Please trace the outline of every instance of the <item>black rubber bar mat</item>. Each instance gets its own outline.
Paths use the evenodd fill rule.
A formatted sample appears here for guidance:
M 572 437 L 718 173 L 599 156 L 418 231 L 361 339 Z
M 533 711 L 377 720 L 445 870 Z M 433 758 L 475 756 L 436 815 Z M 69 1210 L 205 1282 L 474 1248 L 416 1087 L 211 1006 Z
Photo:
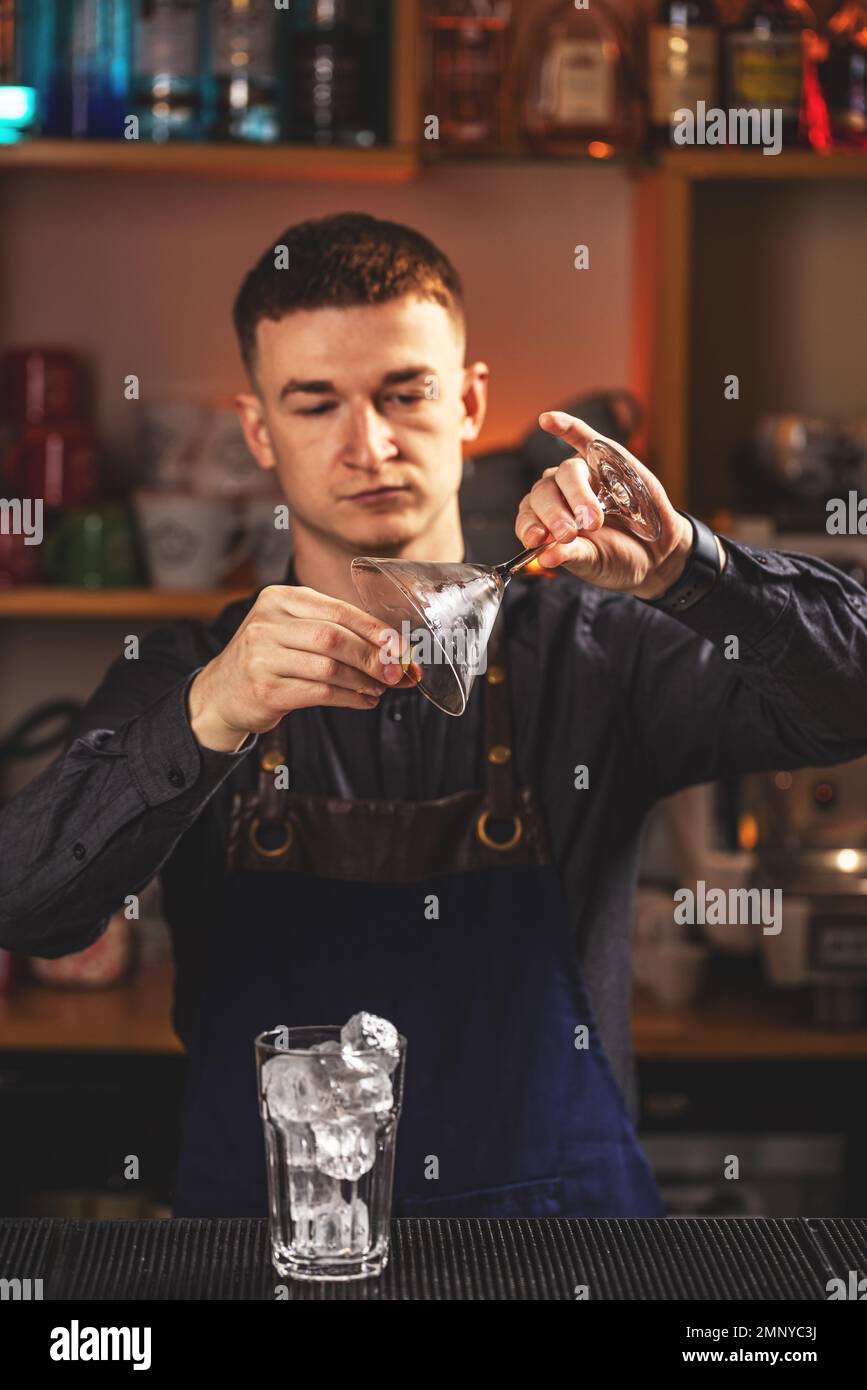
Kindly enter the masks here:
M 583 1296 L 596 1300 L 826 1300 L 828 1279 L 867 1269 L 867 1219 L 853 1218 L 508 1219 L 404 1219 L 393 1222 L 390 1263 L 381 1279 L 322 1285 L 280 1280 L 270 1264 L 265 1220 L 76 1221 L 13 1218 L 0 1221 L 0 1278 L 42 1278 L 44 1299 L 79 1300 L 273 1300 L 281 1283 L 294 1300 L 572 1300 Z

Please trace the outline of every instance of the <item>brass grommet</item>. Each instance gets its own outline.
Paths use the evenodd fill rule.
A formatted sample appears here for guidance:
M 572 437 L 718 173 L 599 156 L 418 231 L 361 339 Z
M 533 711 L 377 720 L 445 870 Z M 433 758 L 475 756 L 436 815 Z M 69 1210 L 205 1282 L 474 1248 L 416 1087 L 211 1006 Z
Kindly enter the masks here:
M 488 683 L 494 685 L 498 685 L 504 683 L 506 679 L 506 673 L 505 668 L 499 665 L 489 665 L 486 675 Z
M 268 749 L 263 755 L 261 761 L 261 766 L 264 771 L 271 772 L 275 771 L 282 763 L 283 756 L 279 749 Z
M 523 828 L 521 818 L 517 815 L 513 817 L 515 829 L 512 835 L 507 841 L 497 842 L 490 837 L 487 828 L 491 813 L 485 809 L 478 817 L 476 825 L 477 836 L 486 847 L 495 851 L 504 852 L 514 849 L 522 838 Z
M 258 834 L 263 820 L 257 816 L 251 822 L 249 832 L 250 843 L 257 854 L 267 858 L 282 856 L 291 846 L 293 838 L 293 827 L 290 821 L 283 821 L 284 835 L 282 843 L 275 848 L 266 849 L 259 843 Z
M 506 763 L 511 759 L 512 751 L 509 747 L 502 745 L 495 745 L 487 752 L 487 758 L 489 762 L 495 765 L 502 765 Z

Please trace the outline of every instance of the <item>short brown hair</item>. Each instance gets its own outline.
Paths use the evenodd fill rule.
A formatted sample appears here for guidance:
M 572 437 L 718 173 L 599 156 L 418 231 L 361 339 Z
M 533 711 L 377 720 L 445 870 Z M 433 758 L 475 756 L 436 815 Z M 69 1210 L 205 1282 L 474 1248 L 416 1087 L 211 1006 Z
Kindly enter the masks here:
M 411 293 L 440 304 L 463 326 L 464 315 L 463 292 L 459 275 L 449 260 L 432 242 L 411 228 L 362 213 L 343 213 L 291 226 L 268 248 L 244 280 L 234 304 L 233 318 L 244 363 L 251 378 L 254 373 L 257 325 L 263 318 L 277 321 L 293 311 L 329 307 L 346 307 L 381 304 Z M 288 268 L 278 269 L 274 262 L 277 247 L 286 247 Z

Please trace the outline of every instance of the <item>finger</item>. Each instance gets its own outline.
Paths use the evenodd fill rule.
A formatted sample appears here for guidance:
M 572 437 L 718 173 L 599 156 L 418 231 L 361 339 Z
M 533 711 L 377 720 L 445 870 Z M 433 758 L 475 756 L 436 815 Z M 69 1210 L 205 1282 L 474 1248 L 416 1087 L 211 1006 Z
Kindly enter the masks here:
M 576 521 L 567 501 L 554 476 L 548 476 L 536 481 L 529 495 L 529 505 L 537 519 L 556 540 L 564 542 L 574 539 L 578 532 Z
M 585 422 L 562 411 L 548 411 L 539 416 L 539 423 L 546 431 L 561 438 L 565 443 L 573 445 L 581 456 L 585 456 L 587 444 L 596 441 L 609 446 L 624 457 L 632 466 L 649 488 L 655 499 L 658 493 L 664 497 L 663 489 L 653 473 L 618 441 L 605 436 L 590 428 Z
M 299 618 L 321 619 L 347 629 L 375 645 L 380 645 L 379 636 L 384 627 L 382 620 L 351 604 L 303 586 L 287 585 L 283 586 L 269 586 L 269 590 L 275 590 L 274 602 L 285 611 Z
M 529 503 L 528 499 L 524 499 L 519 508 L 515 524 L 515 532 L 520 542 L 526 549 L 539 545 L 552 538 Z
M 417 661 L 408 661 L 405 666 L 403 678 L 398 683 L 397 688 L 410 688 L 419 684 L 422 677 L 422 667 Z
M 561 438 L 573 446 L 583 455 L 587 445 L 595 438 L 602 438 L 583 421 L 562 411 L 546 411 L 539 415 L 539 425 L 547 432 Z
M 379 703 L 379 698 L 325 682 L 292 679 L 286 683 L 284 702 L 287 710 L 322 705 L 369 710 L 375 709 Z
M 387 687 L 384 683 L 333 656 L 302 650 L 279 648 L 280 657 L 271 664 L 272 674 L 282 679 L 300 679 L 323 683 L 380 698 Z
M 337 623 L 319 618 L 297 618 L 278 639 L 285 650 L 312 653 L 332 658 L 386 684 L 394 684 L 403 673 L 396 663 L 389 660 L 385 649 Z
M 552 569 L 568 563 L 571 572 L 581 577 L 590 579 L 598 572 L 600 564 L 600 551 L 588 540 L 579 537 L 573 541 L 565 544 L 555 543 L 540 553 L 537 561 L 544 569 Z
M 605 515 L 590 482 L 589 468 L 585 460 L 579 456 L 564 461 L 555 471 L 553 479 L 565 498 L 568 507 L 579 531 L 590 531 L 599 529 L 604 523 Z

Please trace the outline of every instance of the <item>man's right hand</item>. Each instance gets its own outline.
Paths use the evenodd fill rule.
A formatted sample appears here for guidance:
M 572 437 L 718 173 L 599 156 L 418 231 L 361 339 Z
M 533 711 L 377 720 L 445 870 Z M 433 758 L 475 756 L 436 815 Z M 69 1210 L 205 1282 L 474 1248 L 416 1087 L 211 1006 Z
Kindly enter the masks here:
M 196 676 L 188 691 L 188 710 L 192 731 L 200 744 L 221 751 L 237 751 L 250 733 L 270 731 L 289 711 L 319 705 L 373 710 L 387 687 L 400 684 L 406 675 L 401 665 L 385 665 L 380 652 L 389 635 L 382 623 L 352 605 L 305 587 L 273 584 L 262 590 L 251 610 L 227 646 Z

